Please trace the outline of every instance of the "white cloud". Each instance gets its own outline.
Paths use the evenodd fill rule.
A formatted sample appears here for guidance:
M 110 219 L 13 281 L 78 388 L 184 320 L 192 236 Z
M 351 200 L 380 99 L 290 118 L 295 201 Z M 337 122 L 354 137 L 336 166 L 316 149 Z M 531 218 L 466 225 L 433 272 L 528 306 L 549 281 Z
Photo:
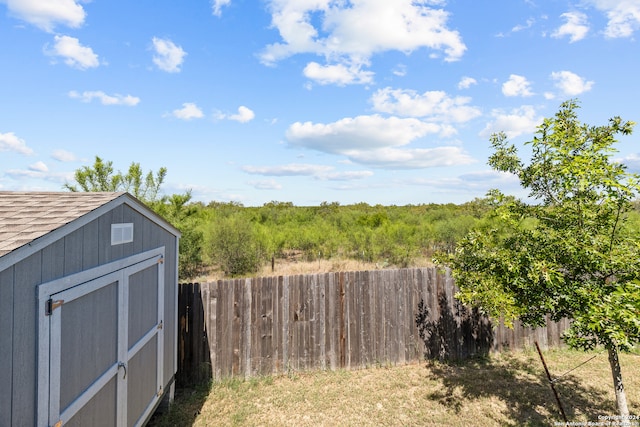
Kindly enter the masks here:
M 41 29 L 51 33 L 57 24 L 61 24 L 73 28 L 78 28 L 83 24 L 86 13 L 78 0 L 1 0 L 6 4 L 10 14 L 20 19 L 32 24 Z
M 406 65 L 402 64 L 398 64 L 392 71 L 393 74 L 397 76 L 402 77 L 406 75 L 407 73 Z
M 45 174 L 41 172 L 37 171 L 20 169 L 10 169 L 6 171 L 6 175 L 14 179 L 19 180 L 25 178 L 44 178 Z
M 630 172 L 636 173 L 640 172 L 640 153 L 632 153 L 623 158 L 616 160 L 622 163 L 628 168 Z
M 246 166 L 242 167 L 242 170 L 250 174 L 270 176 L 312 176 L 329 172 L 334 168 L 330 166 L 294 163 L 292 164 L 273 166 Z
M 551 72 L 551 79 L 555 81 L 555 85 L 566 95 L 571 96 L 575 96 L 581 94 L 590 90 L 595 82 L 591 81 L 587 81 L 582 77 L 570 71 Z
M 566 23 L 561 26 L 551 34 L 552 37 L 557 38 L 561 38 L 565 36 L 569 37 L 571 43 L 581 40 L 585 37 L 589 30 L 589 27 L 587 21 L 587 17 L 584 13 L 578 12 L 566 12 L 560 16 L 566 20 Z
M 527 19 L 525 24 L 520 24 L 515 26 L 510 30 L 515 33 L 516 32 L 522 31 L 531 28 L 535 23 L 535 19 L 531 18 Z
M 459 147 L 446 146 L 448 147 L 405 149 L 400 149 L 393 147 L 386 147 L 373 150 L 361 151 L 357 151 L 350 153 L 350 159 L 355 162 L 378 168 L 391 169 L 418 169 L 438 167 L 468 165 L 476 162 L 473 158 L 466 153 Z
M 75 154 L 71 152 L 61 149 L 57 149 L 52 152 L 51 157 L 56 160 L 62 162 L 72 162 L 78 160 Z
M 171 73 L 181 72 L 180 67 L 184 61 L 184 57 L 188 54 L 179 46 L 178 46 L 168 39 L 162 39 L 155 37 L 152 40 L 154 52 L 153 61 L 159 69 Z
M 502 187 L 505 185 L 519 186 L 520 181 L 516 175 L 506 172 L 491 170 L 483 170 L 485 171 L 470 172 L 459 176 L 460 180 L 467 183 L 471 187 L 478 185 L 484 186 L 489 185 L 492 187 Z
M 248 181 L 248 184 L 259 190 L 278 190 L 282 189 L 282 185 L 278 183 L 274 180 L 258 180 L 256 181 Z
M 285 135 L 291 145 L 302 147 L 335 154 L 347 154 L 359 150 L 368 150 L 392 146 L 399 146 L 408 144 L 415 139 L 422 137 L 428 134 L 436 134 L 442 130 L 438 124 L 429 123 L 413 118 L 399 118 L 395 117 L 385 118 L 378 115 L 358 116 L 354 118 L 345 118 L 335 122 L 327 124 L 307 122 L 296 122 L 289 127 Z
M 68 95 L 72 98 L 80 100 L 87 103 L 95 99 L 99 100 L 104 105 L 116 105 L 135 106 L 140 102 L 140 98 L 129 95 L 119 95 L 121 94 L 108 95 L 101 91 L 86 91 L 79 93 L 76 91 L 70 91 Z
M 227 6 L 231 3 L 231 0 L 213 0 L 212 3 L 212 11 L 213 15 L 217 16 L 221 16 L 222 12 L 222 7 Z
M 73 181 L 73 173 L 64 173 L 50 172 L 48 170 L 41 170 L 37 169 L 43 165 L 35 164 L 26 169 L 11 169 L 6 171 L 6 175 L 16 180 L 33 179 L 39 179 L 60 184 Z
M 31 165 L 30 165 L 28 169 L 32 171 L 45 173 L 49 171 L 49 169 L 47 165 L 43 162 L 39 161 L 35 163 Z
M 592 4 L 598 9 L 605 13 L 608 19 L 607 26 L 605 30 L 605 36 L 608 38 L 620 38 L 631 37 L 640 27 L 640 0 L 588 0 L 588 3 Z
M 276 166 L 245 166 L 241 169 L 249 174 L 269 176 L 308 176 L 319 180 L 340 181 L 348 181 L 366 178 L 372 176 L 374 172 L 368 171 L 342 171 L 336 172 L 332 166 L 308 164 L 301 164 L 296 163 Z
M 341 86 L 349 84 L 368 84 L 373 82 L 373 72 L 361 70 L 361 66 L 357 65 L 347 66 L 343 64 L 329 65 L 321 65 L 316 62 L 309 62 L 304 69 L 303 73 L 306 77 L 322 85 L 329 84 L 335 84 Z
M 278 30 L 282 42 L 270 44 L 259 55 L 263 63 L 269 65 L 296 54 L 309 53 L 323 56 L 327 62 L 325 66 L 309 64 L 305 70 L 306 75 L 313 76 L 322 82 L 344 84 L 372 79 L 373 74 L 362 74 L 361 67 L 369 65 L 369 60 L 374 54 L 391 50 L 401 51 L 407 54 L 421 48 L 429 48 L 438 56 L 443 53 L 445 61 L 455 61 L 461 58 L 466 48 L 459 33 L 448 28 L 447 23 L 450 14 L 444 10 L 432 7 L 444 3 L 439 1 L 379 0 L 348 2 L 329 0 L 269 0 L 269 7 L 272 17 L 272 27 Z
M 463 123 L 481 115 L 479 108 L 468 105 L 471 99 L 467 97 L 451 97 L 442 91 L 429 91 L 419 94 L 413 90 L 393 89 L 388 87 L 377 91 L 371 96 L 371 101 L 376 111 L 408 117 L 421 117 L 437 121 Z
M 62 57 L 68 66 L 82 70 L 98 67 L 100 64 L 98 56 L 90 47 L 82 46 L 77 38 L 66 36 L 62 36 L 56 35 L 54 38 L 54 45 L 52 49 L 45 48 L 45 52 L 52 56 Z
M 442 147 L 425 149 L 419 148 L 397 148 L 407 145 L 417 139 L 430 134 L 438 134 L 448 128 L 432 123 L 428 123 L 414 118 L 382 117 L 377 115 L 346 118 L 328 124 L 305 122 L 298 122 L 291 125 L 285 134 L 290 145 L 333 154 L 343 155 L 353 162 L 379 167 L 397 169 L 416 168 L 470 163 L 474 160 L 457 147 Z
M 189 120 L 196 119 L 204 117 L 202 110 L 194 103 L 183 103 L 181 109 L 177 109 L 172 111 L 171 115 L 179 119 L 184 120 Z
M 27 169 L 11 169 L 6 171 L 6 175 L 16 180 L 33 179 L 38 179 L 58 183 L 70 182 L 69 181 L 73 180 L 73 173 L 69 172 L 62 173 L 50 171 L 48 166 L 43 161 L 38 161 L 30 165 L 29 165 Z
M 527 97 L 533 95 L 530 88 L 531 84 L 526 78 L 526 77 L 514 74 L 511 74 L 509 78 L 502 86 L 502 93 L 506 96 L 511 97 L 518 96 Z
M 464 76 L 457 85 L 458 89 L 467 89 L 471 87 L 472 85 L 476 85 L 477 83 L 476 79 L 472 78 L 473 77 Z
M 538 125 L 542 124 L 543 117 L 538 115 L 534 107 L 529 105 L 525 105 L 508 112 L 501 110 L 493 110 L 492 113 L 494 120 L 486 125 L 486 126 L 480 133 L 481 137 L 486 138 L 495 133 L 504 131 L 509 138 L 513 138 L 522 134 L 529 133 L 533 133 Z
M 353 171 L 337 172 L 333 172 L 323 175 L 318 176 L 319 179 L 335 181 L 348 181 L 362 179 L 375 175 L 370 171 L 364 171 Z
M 239 106 L 236 114 L 226 114 L 222 112 L 218 111 L 214 113 L 214 118 L 220 120 L 231 120 L 243 123 L 249 122 L 255 118 L 255 114 L 252 110 L 245 106 Z
M 507 189 L 512 190 L 520 188 L 520 183 L 518 177 L 510 173 L 490 170 L 484 170 L 461 175 L 457 177 L 437 178 L 414 178 L 404 182 L 408 184 L 430 187 L 437 191 L 441 191 L 445 188 L 447 193 L 452 192 L 466 192 L 471 191 L 477 194 L 478 191 L 486 192 L 493 188 Z
M 11 151 L 26 155 L 31 155 L 35 153 L 31 148 L 27 146 L 25 140 L 18 137 L 12 132 L 6 133 L 0 133 L 0 151 Z
M 240 106 L 238 109 L 238 113 L 227 117 L 230 120 L 237 121 L 241 123 L 245 123 L 250 121 L 254 119 L 255 118 L 255 114 L 252 110 L 245 106 Z

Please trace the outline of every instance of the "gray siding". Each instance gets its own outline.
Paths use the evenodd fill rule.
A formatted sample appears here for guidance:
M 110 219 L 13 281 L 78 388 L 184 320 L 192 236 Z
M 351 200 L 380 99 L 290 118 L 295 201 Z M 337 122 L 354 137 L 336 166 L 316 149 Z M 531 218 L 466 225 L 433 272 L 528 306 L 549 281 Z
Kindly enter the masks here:
M 176 352 L 177 340 L 174 334 L 175 329 L 177 326 L 177 266 L 176 262 L 177 258 L 175 238 L 165 233 L 162 243 L 166 248 L 165 257 L 165 277 L 164 284 L 165 294 L 164 298 L 165 312 L 165 335 L 164 344 L 165 348 L 164 357 L 164 371 L 163 375 L 166 381 L 174 376 L 175 372 L 174 366 L 176 366 Z M 172 239 L 174 243 L 170 245 Z
M 111 229 L 111 224 L 116 223 L 122 223 L 122 215 L 123 207 L 121 205 L 101 216 L 98 220 L 98 228 L 97 235 L 100 236 L 98 243 L 98 260 L 99 264 L 104 264 L 117 259 L 123 258 L 123 246 L 130 246 L 132 243 L 112 246 L 110 241 Z M 91 241 L 90 236 L 85 236 L 85 241 Z
M 116 427 L 116 408 L 115 404 L 116 400 L 116 380 L 114 378 L 85 406 L 63 427 L 83 427 L 90 426 L 111 427 Z
M 157 391 L 156 386 L 157 352 L 157 338 L 153 338 L 150 342 L 145 345 L 133 358 L 129 360 L 129 370 L 131 373 L 129 379 L 129 383 L 127 392 L 128 402 L 127 414 L 128 418 L 128 425 L 133 425 L 144 411 L 148 402 L 150 401 Z
M 131 208 L 129 206 L 123 205 L 123 210 L 122 223 L 134 223 L 134 232 L 139 232 L 142 228 L 142 224 L 146 221 L 150 221 L 142 216 Z M 144 243 L 142 238 L 137 238 L 131 243 L 126 245 L 125 250 L 125 257 L 136 253 L 140 253 L 144 251 Z
M 65 249 L 65 240 L 63 239 L 48 246 L 42 250 L 42 282 L 46 282 L 54 280 L 64 276 Z
M 38 285 L 138 253 L 165 245 L 165 332 L 164 377 L 167 382 L 174 376 L 175 344 L 174 338 L 176 293 L 176 237 L 153 221 L 126 204 L 121 204 L 101 216 L 0 272 L 0 367 L 0 427 L 19 426 L 30 426 L 35 425 L 37 376 L 37 303 L 36 294 Z M 134 242 L 111 247 L 111 223 L 133 222 L 134 226 Z
M 72 234 L 65 238 L 65 253 L 73 258 L 69 259 L 65 255 L 65 275 L 72 274 L 98 266 L 100 264 L 99 255 L 99 245 L 101 240 L 99 226 L 99 219 L 96 219 L 79 229 L 77 237 Z
M 13 394 L 12 383 L 12 370 L 13 356 L 12 351 L 13 329 L 13 269 L 12 267 L 0 273 L 0 376 L 0 426 L 12 426 L 12 398 Z
M 36 390 L 36 381 L 37 361 L 36 357 L 37 339 L 37 327 L 35 290 L 37 285 L 41 283 L 42 252 L 38 252 L 15 265 L 14 283 L 13 350 L 13 394 L 12 411 L 13 425 L 27 426 L 35 424 L 36 404 L 35 394 Z
M 147 331 L 157 323 L 157 310 L 158 299 L 157 282 L 158 268 L 154 265 L 129 277 L 128 347 L 129 349 L 142 338 Z
M 98 240 L 94 237 L 91 239 L 85 239 L 85 234 L 96 236 L 98 232 L 88 233 L 87 229 L 92 223 L 67 235 L 62 239 L 63 243 L 64 259 L 63 263 L 64 267 L 64 276 L 72 274 L 98 265 L 97 255 L 94 262 L 87 262 L 91 259 L 91 251 L 88 250 L 91 244 Z

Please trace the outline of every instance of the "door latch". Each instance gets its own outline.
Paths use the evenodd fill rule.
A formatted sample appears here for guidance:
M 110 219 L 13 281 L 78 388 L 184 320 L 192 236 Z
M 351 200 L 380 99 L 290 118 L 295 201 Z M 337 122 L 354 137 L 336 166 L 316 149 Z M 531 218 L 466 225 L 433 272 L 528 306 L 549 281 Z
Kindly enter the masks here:
M 118 372 L 122 367 L 124 370 L 124 374 L 122 379 L 124 380 L 126 377 L 127 373 L 127 369 L 126 364 L 122 362 L 118 362 Z

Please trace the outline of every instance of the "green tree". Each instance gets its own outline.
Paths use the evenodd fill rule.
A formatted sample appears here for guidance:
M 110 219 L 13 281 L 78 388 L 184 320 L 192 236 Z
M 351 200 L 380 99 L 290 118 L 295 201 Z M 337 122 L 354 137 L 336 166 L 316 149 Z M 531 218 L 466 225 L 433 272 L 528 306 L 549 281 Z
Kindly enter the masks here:
M 120 190 L 122 183 L 122 176 L 120 173 L 114 174 L 114 170 L 111 161 L 103 161 L 100 157 L 96 156 L 95 161 L 93 166 L 85 166 L 75 171 L 74 176 L 77 186 L 67 183 L 64 184 L 64 188 L 70 191 L 75 192 L 83 191 L 86 192 L 114 192 Z
M 200 205 L 191 203 L 192 196 L 190 190 L 183 194 L 174 194 L 161 200 L 150 204 L 151 208 L 181 231 L 179 251 L 179 266 L 178 271 L 180 280 L 186 280 L 191 279 L 197 276 L 203 271 L 204 265 L 202 254 L 204 235 L 200 228 L 201 220 L 199 214 L 201 210 Z
M 121 179 L 122 185 L 122 190 L 128 192 L 138 199 L 145 202 L 151 202 L 159 200 L 160 187 L 164 182 L 167 172 L 166 167 L 161 167 L 155 174 L 150 170 L 143 178 L 143 173 L 139 163 L 132 162 L 129 168 L 127 174 L 123 175 Z M 188 199 L 191 198 L 190 193 Z
M 159 190 L 165 179 L 167 171 L 166 167 L 161 167 L 155 174 L 151 171 L 144 175 L 139 163 L 132 162 L 126 174 L 119 171 L 115 173 L 112 161 L 105 161 L 96 155 L 94 164 L 91 166 L 85 166 L 75 171 L 74 176 L 77 185 L 65 183 L 64 188 L 70 191 L 99 192 L 103 191 L 107 192 L 126 191 L 145 203 L 151 203 L 160 200 L 159 195 Z
M 189 203 L 192 197 L 190 190 L 183 194 L 176 194 L 169 196 L 160 196 L 160 187 L 164 182 L 167 172 L 167 168 L 161 167 L 156 173 L 149 171 L 145 176 L 139 163 L 132 162 L 126 174 L 114 170 L 113 163 L 96 156 L 94 164 L 77 169 L 74 174 L 76 185 L 67 183 L 63 187 L 70 191 L 99 192 L 103 191 L 110 192 L 124 191 L 128 192 L 175 226 L 182 232 L 179 250 L 179 279 L 184 280 L 192 278 L 202 271 L 204 264 L 202 259 L 203 233 L 199 229 L 196 206 Z
M 571 100 L 562 104 L 554 118 L 545 119 L 531 142 L 531 161 L 527 166 L 518 156 L 517 150 L 502 133 L 491 136 L 494 152 L 488 162 L 494 169 L 516 175 L 535 203 L 529 204 L 505 196 L 496 190 L 491 192 L 493 225 L 470 232 L 458 245 L 454 254 L 437 256 L 437 261 L 451 267 L 463 302 L 478 306 L 494 318 L 503 318 L 509 323 L 518 318 L 528 325 L 539 326 L 544 324 L 546 314 L 554 320 L 569 318 L 573 321 L 564 338 L 570 347 L 588 350 L 600 345 L 608 351 L 619 415 L 629 415 L 617 352 L 628 350 L 640 341 L 640 250 L 637 231 L 628 226 L 626 219 L 640 188 L 640 176 L 627 172 L 625 166 L 612 159 L 616 134 L 629 135 L 635 123 L 612 118 L 606 126 L 589 126 L 578 121 L 576 111 L 579 107 L 577 101 Z

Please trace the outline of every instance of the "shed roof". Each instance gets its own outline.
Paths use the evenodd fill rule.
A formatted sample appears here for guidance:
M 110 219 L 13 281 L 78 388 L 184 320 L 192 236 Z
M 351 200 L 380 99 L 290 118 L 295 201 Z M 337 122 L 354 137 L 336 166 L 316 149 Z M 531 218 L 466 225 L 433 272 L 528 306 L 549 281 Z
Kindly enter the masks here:
M 86 214 L 126 193 L 100 192 L 0 192 L 0 257 Z

